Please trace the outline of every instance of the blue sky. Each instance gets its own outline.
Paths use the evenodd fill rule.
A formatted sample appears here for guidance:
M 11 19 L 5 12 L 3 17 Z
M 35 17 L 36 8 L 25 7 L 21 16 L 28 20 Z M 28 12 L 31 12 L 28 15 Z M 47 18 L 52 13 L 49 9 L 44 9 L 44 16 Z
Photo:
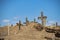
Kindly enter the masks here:
M 15 24 L 15 23 L 19 21 L 17 20 L 22 20 L 20 21 L 25 22 L 25 19 L 27 16 L 30 21 L 32 21 L 35 17 L 37 21 L 42 22 L 36 18 L 39 16 L 40 16 L 40 12 L 43 11 L 45 16 L 49 17 L 47 19 L 48 22 L 58 22 L 60 25 L 60 0 L 0 0 L 0 24 L 2 25 L 6 25 L 8 21 L 10 24 Z

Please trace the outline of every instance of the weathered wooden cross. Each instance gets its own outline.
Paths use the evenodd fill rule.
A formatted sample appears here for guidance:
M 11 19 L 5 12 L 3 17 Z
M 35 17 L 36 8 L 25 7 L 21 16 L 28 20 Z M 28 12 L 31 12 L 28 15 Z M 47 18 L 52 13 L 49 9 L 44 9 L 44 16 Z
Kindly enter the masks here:
M 42 23 L 42 26 L 46 26 L 46 22 L 47 16 L 45 16 L 44 17 L 43 12 L 41 12 L 41 16 L 37 18 L 40 19 L 41 19 Z

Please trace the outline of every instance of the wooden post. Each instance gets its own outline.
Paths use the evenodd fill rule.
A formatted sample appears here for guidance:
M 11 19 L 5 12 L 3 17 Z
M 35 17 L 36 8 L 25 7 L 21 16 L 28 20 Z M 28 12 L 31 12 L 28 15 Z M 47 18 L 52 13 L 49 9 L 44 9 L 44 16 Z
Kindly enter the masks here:
M 34 17 L 34 22 L 35 24 L 36 20 Z
M 58 24 L 56 21 L 56 26 L 57 28 Z
M 9 34 L 9 22 L 8 24 L 8 36 Z
M 20 19 L 19 21 L 19 31 L 21 26 L 22 25 Z
M 13 26 L 13 24 L 10 25 Z

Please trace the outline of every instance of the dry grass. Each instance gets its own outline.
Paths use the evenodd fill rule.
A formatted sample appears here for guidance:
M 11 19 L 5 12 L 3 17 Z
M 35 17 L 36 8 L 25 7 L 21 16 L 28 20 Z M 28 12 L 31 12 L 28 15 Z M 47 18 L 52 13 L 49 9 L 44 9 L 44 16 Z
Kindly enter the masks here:
M 27 26 L 21 26 L 21 28 L 22 29 L 18 30 L 18 26 L 16 26 L 10 29 L 10 35 L 9 36 L 5 36 L 5 40 L 48 40 L 44 38 L 47 37 L 53 38 L 54 36 L 54 34 L 52 33 L 48 33 L 44 30 L 40 31 L 37 31 L 33 26 L 37 24 L 32 23 L 30 24 Z

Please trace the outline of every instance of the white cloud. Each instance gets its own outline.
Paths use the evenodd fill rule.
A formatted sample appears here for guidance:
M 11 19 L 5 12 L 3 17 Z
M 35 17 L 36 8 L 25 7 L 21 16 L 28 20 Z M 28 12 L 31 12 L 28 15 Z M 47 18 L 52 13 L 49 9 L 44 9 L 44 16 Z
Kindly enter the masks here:
M 50 21 L 47 23 L 53 24 L 57 22 L 54 21 Z
M 55 21 L 48 21 L 47 25 L 50 26 L 56 23 Z
M 18 16 L 17 16 L 15 17 L 14 18 L 14 19 L 18 19 Z
M 10 22 L 10 20 L 6 19 L 4 19 L 3 22 Z

